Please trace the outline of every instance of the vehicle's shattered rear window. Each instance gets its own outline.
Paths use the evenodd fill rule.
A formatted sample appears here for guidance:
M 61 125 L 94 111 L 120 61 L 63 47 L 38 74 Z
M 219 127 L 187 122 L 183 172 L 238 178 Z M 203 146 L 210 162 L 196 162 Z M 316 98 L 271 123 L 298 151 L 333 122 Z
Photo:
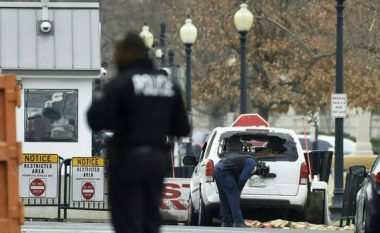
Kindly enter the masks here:
M 296 146 L 293 137 L 287 134 L 283 133 L 279 133 L 261 132 L 257 133 L 253 132 L 243 132 L 228 132 L 221 135 L 220 140 L 219 151 L 218 149 L 219 155 L 226 150 L 225 143 L 230 138 L 239 138 L 243 145 L 241 149 L 242 153 L 252 154 L 252 155 L 257 157 L 260 161 L 296 161 L 298 157 Z

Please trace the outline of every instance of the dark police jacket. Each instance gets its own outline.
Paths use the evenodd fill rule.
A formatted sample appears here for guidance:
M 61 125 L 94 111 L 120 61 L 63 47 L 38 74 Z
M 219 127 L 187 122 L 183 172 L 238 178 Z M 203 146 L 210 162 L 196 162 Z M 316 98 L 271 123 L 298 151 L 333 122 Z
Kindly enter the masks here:
M 88 121 L 89 125 L 93 131 L 110 130 L 114 131 L 114 139 L 118 145 L 133 147 L 143 145 L 163 147 L 166 145 L 166 136 L 187 136 L 190 131 L 189 123 L 179 87 L 168 77 L 164 75 L 154 67 L 152 61 L 148 59 L 141 59 L 128 66 L 124 71 L 114 78 L 104 87 L 103 92 L 99 98 L 95 98 L 87 114 Z

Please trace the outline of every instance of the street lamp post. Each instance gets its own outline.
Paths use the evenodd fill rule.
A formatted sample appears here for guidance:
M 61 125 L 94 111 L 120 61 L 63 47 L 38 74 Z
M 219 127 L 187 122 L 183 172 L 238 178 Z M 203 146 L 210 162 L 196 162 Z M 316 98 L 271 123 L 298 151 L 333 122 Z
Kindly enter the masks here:
M 168 58 L 169 66 L 172 70 L 173 72 L 174 63 L 174 59 L 175 53 L 174 49 L 169 49 L 168 54 Z
M 189 114 L 191 117 L 192 109 L 192 91 L 191 87 L 192 83 L 192 65 L 191 61 L 192 45 L 190 44 L 185 44 L 186 62 L 186 102 Z
M 335 118 L 335 161 L 334 190 L 334 194 L 332 202 L 332 205 L 330 209 L 334 215 L 340 214 L 343 204 L 343 195 L 344 191 L 343 186 L 343 148 L 344 118 Z M 337 30 L 336 53 L 336 93 L 344 93 L 344 78 L 343 55 L 343 22 L 344 0 L 337 0 Z
M 180 31 L 180 35 L 181 39 L 185 46 L 186 58 L 186 102 L 189 118 L 190 116 L 191 132 L 189 137 L 190 139 L 188 143 L 187 142 L 186 151 L 187 155 L 193 154 L 192 153 L 192 100 L 191 85 L 192 83 L 191 78 L 192 80 L 191 73 L 191 58 L 192 46 L 196 40 L 197 36 L 197 28 L 192 24 L 192 20 L 188 17 L 185 22 L 185 24 L 181 27 Z
M 174 59 L 175 53 L 174 49 L 170 48 L 168 51 L 168 63 L 171 73 L 172 79 L 178 81 L 175 79 L 179 78 L 177 76 L 177 71 L 174 63 Z
M 240 5 L 240 9 L 235 13 L 234 18 L 234 24 L 240 35 L 240 40 L 241 48 L 240 50 L 241 62 L 240 77 L 241 75 L 240 84 L 240 92 L 241 90 L 240 99 L 240 113 L 242 114 L 247 113 L 247 75 L 246 52 L 247 54 L 246 48 L 247 36 L 248 32 L 252 26 L 253 22 L 253 16 L 251 12 L 247 9 L 247 5 L 245 1 Z
M 147 23 L 145 23 L 142 29 L 142 30 L 139 35 L 143 40 L 148 49 L 151 49 L 153 45 L 154 39 L 154 38 L 153 34 L 149 31 L 149 26 L 148 28 Z

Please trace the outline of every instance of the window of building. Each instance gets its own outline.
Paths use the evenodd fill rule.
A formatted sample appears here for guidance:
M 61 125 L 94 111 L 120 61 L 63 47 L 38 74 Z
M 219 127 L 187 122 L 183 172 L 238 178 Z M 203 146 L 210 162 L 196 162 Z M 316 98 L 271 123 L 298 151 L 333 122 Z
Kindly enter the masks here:
M 24 94 L 25 98 L 25 142 L 78 142 L 78 90 L 58 89 L 26 89 Z

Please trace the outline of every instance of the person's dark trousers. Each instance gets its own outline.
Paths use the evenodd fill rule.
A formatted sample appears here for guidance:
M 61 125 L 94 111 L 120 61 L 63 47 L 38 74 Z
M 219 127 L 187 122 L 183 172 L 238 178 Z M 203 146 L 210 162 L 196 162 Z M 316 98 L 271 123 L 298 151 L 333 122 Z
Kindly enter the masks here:
M 214 169 L 214 175 L 215 179 L 218 189 L 220 201 L 220 213 L 222 217 L 224 224 L 241 223 L 243 222 L 243 218 L 240 207 L 240 193 L 236 182 L 234 176 L 232 172 L 228 170 L 223 170 L 223 164 L 217 163 Z
M 257 164 L 253 158 L 246 158 L 244 162 L 244 166 L 238 178 L 231 171 L 223 169 L 223 163 L 216 163 L 214 170 L 214 174 L 219 193 L 220 203 L 220 215 L 221 213 L 223 223 L 227 225 L 232 225 L 233 222 L 238 223 L 243 223 L 243 217 L 241 212 L 240 203 L 240 196 L 243 189 L 248 179 L 252 176 L 252 172 Z
M 114 227 L 116 233 L 158 233 L 161 222 L 159 208 L 162 192 L 163 180 L 165 172 L 167 158 L 165 158 L 167 152 L 163 149 L 150 147 L 137 147 L 119 151 L 112 160 L 110 171 L 110 195 L 112 220 Z
M 244 165 L 244 166 L 241 172 L 237 183 L 238 183 L 239 194 L 240 193 L 241 193 L 245 185 L 248 180 L 252 175 L 252 171 L 253 171 L 257 164 L 257 162 L 252 158 L 245 158 Z

